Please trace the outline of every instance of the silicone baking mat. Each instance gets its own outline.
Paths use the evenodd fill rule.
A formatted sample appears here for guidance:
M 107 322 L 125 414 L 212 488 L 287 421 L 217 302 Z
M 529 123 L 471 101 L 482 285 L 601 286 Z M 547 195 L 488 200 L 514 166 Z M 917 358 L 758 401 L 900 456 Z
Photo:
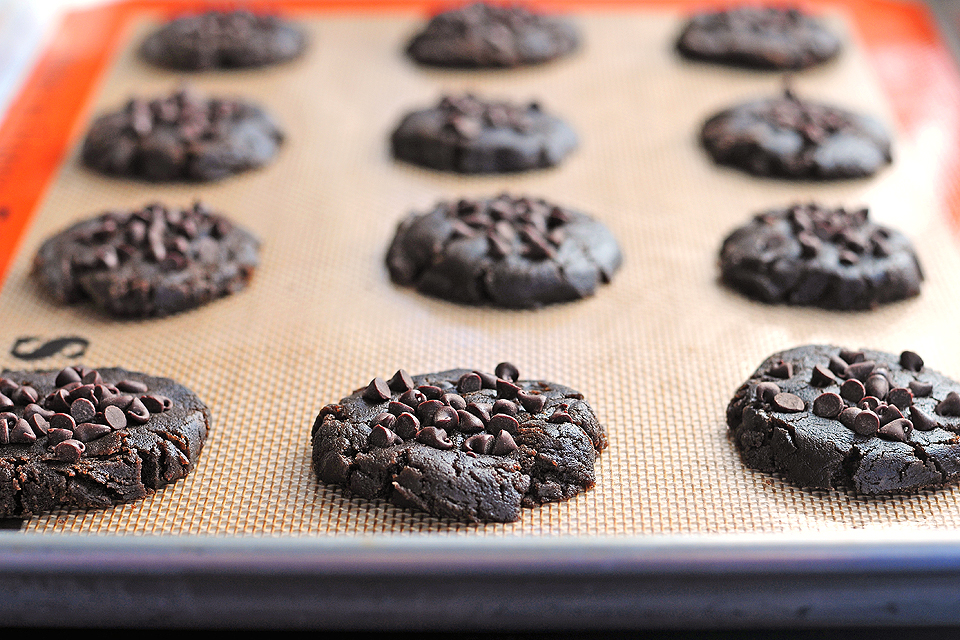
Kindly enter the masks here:
M 580 25 L 585 45 L 575 56 L 535 69 L 473 73 L 420 69 L 402 55 L 403 44 L 427 17 L 427 3 L 275 3 L 308 30 L 312 44 L 303 59 L 276 68 L 184 75 L 150 67 L 135 56 L 142 36 L 185 5 L 171 2 L 133 2 L 71 15 L 54 37 L 0 131 L 0 249 L 11 258 L 0 300 L 0 366 L 55 369 L 78 361 L 94 366 L 118 365 L 174 378 L 195 390 L 210 405 L 215 419 L 195 473 L 140 502 L 103 510 L 68 510 L 24 520 L 22 532 L 333 536 L 384 533 L 433 532 L 471 536 L 578 536 L 890 529 L 954 529 L 960 522 L 960 488 L 868 500 L 843 492 L 805 491 L 742 466 L 727 436 L 723 413 L 730 395 L 767 354 L 811 341 L 919 352 L 933 368 L 959 379 L 960 261 L 954 219 L 960 81 L 924 7 L 912 3 L 850 0 L 811 5 L 844 39 L 839 60 L 793 76 L 797 94 L 874 114 L 895 132 L 895 163 L 873 179 L 824 184 L 755 179 L 711 164 L 696 143 L 700 123 L 718 108 L 781 91 L 783 76 L 683 62 L 672 48 L 683 18 L 700 3 L 558 4 Z M 516 524 L 466 525 L 352 497 L 317 481 L 310 468 L 309 429 L 319 408 L 400 367 L 417 373 L 462 367 L 490 370 L 503 359 L 517 363 L 523 377 L 555 380 L 582 390 L 609 431 L 610 446 L 597 463 L 597 487 L 567 502 L 524 511 Z M 626 264 L 593 299 L 523 313 L 456 306 L 392 286 L 382 261 L 398 219 L 443 199 L 505 191 L 548 198 L 593 214 L 609 225 L 622 244 Z M 248 291 L 176 317 L 145 321 L 114 321 L 86 307 L 56 307 L 29 277 L 32 257 L 43 238 L 76 220 L 102 211 L 159 201 L 186 205 L 199 198 L 251 229 L 263 239 L 262 264 Z M 761 209 L 811 200 L 838 205 L 869 205 L 876 220 L 901 228 L 914 240 L 928 276 L 921 297 L 865 314 L 763 306 L 718 286 L 716 254 L 723 235 Z M 262 103 L 289 134 L 278 160 L 268 168 L 210 185 L 158 185 L 101 177 L 78 165 L 78 143 L 92 116 L 122 106 L 131 95 L 150 96 L 174 90 L 184 79 L 203 92 L 236 96 Z M 558 168 L 515 176 L 469 177 L 440 174 L 395 163 L 388 155 L 387 135 L 405 111 L 435 102 L 442 93 L 466 90 L 512 100 L 535 99 L 573 124 L 582 139 L 580 149 Z M 59 351 L 43 358 L 44 346 L 63 337 Z

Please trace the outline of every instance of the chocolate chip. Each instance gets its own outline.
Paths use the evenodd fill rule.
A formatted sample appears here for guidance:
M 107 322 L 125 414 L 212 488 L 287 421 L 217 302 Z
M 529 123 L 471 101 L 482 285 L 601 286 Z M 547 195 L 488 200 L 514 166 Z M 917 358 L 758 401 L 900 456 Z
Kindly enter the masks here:
M 865 355 L 863 351 L 854 351 L 846 349 L 841 349 L 838 355 L 848 365 L 865 361 Z
M 960 416 L 960 395 L 956 392 L 952 391 L 948 393 L 945 399 L 936 406 L 935 412 L 940 415 L 945 416 L 950 416 L 955 417 Z
M 23 386 L 19 387 L 11 394 L 10 399 L 18 405 L 25 405 L 38 402 L 39 394 L 34 388 L 27 385 Z
M 39 414 L 34 414 L 26 419 L 36 437 L 43 437 L 49 432 L 49 423 L 46 418 Z
M 125 379 L 118 382 L 116 384 L 117 389 L 123 392 L 130 393 L 145 394 L 148 390 L 148 386 L 142 382 L 134 380 Z
M 458 429 L 459 423 L 459 416 L 457 410 L 451 407 L 443 405 L 433 415 L 432 421 L 435 426 L 448 432 Z
M 417 441 L 432 447 L 443 450 L 448 450 L 454 447 L 453 442 L 448 438 L 447 434 L 443 429 L 439 429 L 435 427 L 424 427 L 416 436 Z
M 454 393 L 445 393 L 441 399 L 443 403 L 459 411 L 466 409 L 466 400 L 461 396 Z
M 915 397 L 928 397 L 932 392 L 934 384 L 917 381 L 909 381 L 908 386 Z
M 401 393 L 409 390 L 413 388 L 414 384 L 412 377 L 403 369 L 399 369 L 390 380 L 388 383 L 389 388 L 395 392 Z
M 772 407 L 778 412 L 793 413 L 803 411 L 805 407 L 804 401 L 799 397 L 790 393 L 782 392 L 775 395 L 771 402 Z
M 838 376 L 843 376 L 845 372 L 848 365 L 847 363 L 837 356 L 831 356 L 828 367 L 831 372 Z
M 522 391 L 517 393 L 517 398 L 521 406 L 529 413 L 539 413 L 543 408 L 546 401 L 544 397 L 538 394 L 534 394 L 526 391 Z
M 854 378 L 846 381 L 840 386 L 840 394 L 842 398 L 852 403 L 858 403 L 865 397 L 866 393 L 864 384 Z
M 828 368 L 821 365 L 816 365 L 813 370 L 811 376 L 810 384 L 815 387 L 823 387 L 828 386 L 836 382 L 836 378 Z
M 501 362 L 495 367 L 495 377 L 512 382 L 516 382 L 519 377 L 519 372 L 516 366 L 508 362 Z
M 74 439 L 68 439 L 56 444 L 53 450 L 53 458 L 58 461 L 71 463 L 79 461 L 85 449 L 84 443 Z
M 411 413 L 407 412 L 399 414 L 394 424 L 393 431 L 405 440 L 414 439 L 420 429 L 420 421 Z
M 478 371 L 473 372 L 481 378 L 482 388 L 491 389 L 497 389 L 497 377 L 492 374 L 487 373 Z
M 875 411 L 881 404 L 880 400 L 875 397 L 871 396 L 866 396 L 857 403 L 858 407 L 865 410 Z
M 497 397 L 509 400 L 515 399 L 522 389 L 511 382 L 501 379 L 496 380 Z
M 838 417 L 838 420 L 848 428 L 853 429 L 854 422 L 856 418 L 862 411 L 862 410 L 856 407 L 847 407 L 842 411 Z
M 134 398 L 126 410 L 126 414 L 128 419 L 128 423 L 141 424 L 145 424 L 149 421 L 150 413 L 139 398 Z
M 362 394 L 363 399 L 370 403 L 378 403 L 387 400 L 391 397 L 390 389 L 388 384 L 383 378 L 375 377 Z
M 64 389 L 59 389 L 47 396 L 44 401 L 44 405 L 49 409 L 58 412 L 68 412 L 70 407 L 69 396 L 69 392 Z
M 853 422 L 853 430 L 860 435 L 865 436 L 872 436 L 876 435 L 880 427 L 880 420 L 877 414 L 869 410 L 862 410 L 855 418 Z
M 57 387 L 61 387 L 71 382 L 81 382 L 81 377 L 77 371 L 72 367 L 66 367 L 59 372 L 55 380 L 55 384 Z
M 12 399 L 3 394 L 0 394 L 0 410 L 12 409 L 16 406 Z
M 572 418 L 567 412 L 560 409 L 556 409 L 553 413 L 548 419 L 548 422 L 555 424 L 569 423 L 573 422 Z
M 875 368 L 877 364 L 871 360 L 869 361 L 857 362 L 848 366 L 844 374 L 844 377 L 849 378 L 854 378 L 864 382 L 868 378 Z
M 924 431 L 930 431 L 938 426 L 937 422 L 923 411 L 917 405 L 912 405 L 909 411 L 912 424 L 917 430 Z
M 890 440 L 894 440 L 904 442 L 908 440 L 913 429 L 913 425 L 907 418 L 901 418 L 882 425 L 879 429 L 877 435 L 882 438 Z
M 67 399 L 71 404 L 78 399 L 86 399 L 92 402 L 96 402 L 97 400 L 94 391 L 96 385 L 81 385 L 73 388 L 69 393 Z
M 141 402 L 143 402 L 144 406 L 152 413 L 161 413 L 168 410 L 172 407 L 172 400 L 163 396 L 154 394 L 150 395 L 145 395 L 140 397 Z
M 99 438 L 112 431 L 110 426 L 89 422 L 85 422 L 78 424 L 74 431 L 74 438 L 82 442 L 89 442 Z
M 97 405 L 98 410 L 104 411 L 107 406 L 114 406 L 122 410 L 126 410 L 134 398 L 133 396 L 124 394 L 115 394 L 117 395 L 112 395 L 101 400 Z
M 834 393 L 823 393 L 814 400 L 813 407 L 813 413 L 818 416 L 826 418 L 836 418 L 840 414 L 844 407 L 843 399 L 838 395 Z
M 383 412 L 374 417 L 372 422 L 372 426 L 376 426 L 381 425 L 390 430 L 394 424 L 396 420 L 396 416 L 393 414 L 387 412 Z
M 918 372 L 923 368 L 924 363 L 921 357 L 913 351 L 903 351 L 900 356 L 900 365 L 906 370 Z
M 903 418 L 903 415 L 898 408 L 893 405 L 885 404 L 879 406 L 876 410 L 882 425 L 898 419 Z
M 766 374 L 772 377 L 783 379 L 787 379 L 793 376 L 793 363 L 781 361 L 767 370 Z
M 399 401 L 408 407 L 416 409 L 421 404 L 427 400 L 423 393 L 416 389 L 411 389 L 399 395 Z
M 438 410 L 445 407 L 441 401 L 437 400 L 427 400 L 420 403 L 416 408 L 416 414 L 422 425 L 426 426 L 433 424 L 434 417 Z
M 486 406 L 471 401 L 466 407 L 466 411 L 478 417 L 483 423 L 485 425 L 490 421 L 490 413 Z
M 49 420 L 51 430 L 59 429 L 69 431 L 71 434 L 76 427 L 76 422 L 72 416 L 66 413 L 56 413 Z
M 404 403 L 396 401 L 390 401 L 388 405 L 387 411 L 391 414 L 398 416 L 405 412 L 409 412 L 412 408 L 412 407 Z
M 896 406 L 900 409 L 904 410 L 913 404 L 913 394 L 909 389 L 901 387 L 893 388 L 887 393 L 886 400 L 888 403 Z
M 44 409 L 37 404 L 29 404 L 24 410 L 22 417 L 29 420 L 32 415 L 39 415 L 47 419 L 49 419 L 55 412 L 50 410 Z
M 513 438 L 507 430 L 502 430 L 496 437 L 493 447 L 493 455 L 508 455 L 518 450 L 518 447 Z
M 368 446 L 383 448 L 391 446 L 397 441 L 398 437 L 394 432 L 382 425 L 376 425 L 371 431 L 367 440 Z
M 87 370 L 81 378 L 81 382 L 84 384 L 95 385 L 102 384 L 103 382 L 102 378 L 99 372 L 95 370 Z
M 507 414 L 515 417 L 518 413 L 518 407 L 514 402 L 504 399 L 498 399 L 494 404 L 492 410 L 492 414 Z
M 78 424 L 92 421 L 97 413 L 95 405 L 89 400 L 85 398 L 79 398 L 70 405 L 70 413 Z
M 36 441 L 37 437 L 27 421 L 20 418 L 15 425 L 9 432 L 9 442 L 12 444 L 30 444 Z
M 867 394 L 876 397 L 881 400 L 885 399 L 890 389 L 890 384 L 884 375 L 874 374 L 868 377 L 864 385 Z
M 73 431 L 66 429 L 56 429 L 52 428 L 48 430 L 47 437 L 47 447 L 53 446 L 59 443 L 73 438 Z
M 490 454 L 493 450 L 495 437 L 487 433 L 481 433 L 468 437 L 463 444 L 463 450 L 470 451 L 480 454 Z
M 484 430 L 484 422 L 477 416 L 465 410 L 458 410 L 459 425 L 458 426 L 459 431 L 466 433 L 475 433 Z
M 483 386 L 481 377 L 475 373 L 467 373 L 460 377 L 457 384 L 457 391 L 462 394 L 476 392 L 481 390 Z
M 515 417 L 504 414 L 499 414 L 492 416 L 485 426 L 486 431 L 495 435 L 499 434 L 503 429 L 511 432 L 515 432 L 519 429 L 519 424 Z
M 765 381 L 758 384 L 756 388 L 756 398 L 763 402 L 771 402 L 775 396 L 781 392 L 780 387 L 774 383 Z
M 424 395 L 427 400 L 440 400 L 444 395 L 442 390 L 438 387 L 431 385 L 422 385 L 416 388 Z
M 127 420 L 126 415 L 123 410 L 116 406 L 106 406 L 103 413 L 105 423 L 113 430 L 118 430 L 126 428 L 127 424 Z

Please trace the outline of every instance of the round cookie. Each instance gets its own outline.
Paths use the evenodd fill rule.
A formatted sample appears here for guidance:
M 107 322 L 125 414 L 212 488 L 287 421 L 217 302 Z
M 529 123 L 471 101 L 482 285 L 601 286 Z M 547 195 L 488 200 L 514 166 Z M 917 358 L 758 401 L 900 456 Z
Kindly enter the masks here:
M 678 52 L 688 58 L 733 66 L 767 70 L 799 70 L 820 64 L 835 57 L 840 49 L 840 41 L 818 21 L 793 8 L 743 6 L 724 11 L 702 13 L 692 17 L 684 27 L 677 43 Z
M 564 121 L 543 111 L 537 103 L 519 105 L 503 102 L 485 102 L 471 95 L 443 97 L 436 107 L 411 112 L 404 117 L 391 136 L 392 153 L 396 159 L 432 169 L 465 173 L 509 173 L 555 166 L 578 145 L 577 135 Z
M 576 28 L 564 20 L 532 13 L 522 7 L 499 6 L 482 3 L 477 3 L 462 8 L 441 13 L 430 20 L 425 29 L 413 38 L 407 48 L 407 54 L 419 63 L 432 66 L 462 68 L 503 68 L 543 63 L 568 54 L 577 48 L 579 40 Z
M 134 98 L 120 111 L 101 116 L 94 121 L 83 143 L 80 157 L 87 166 L 104 174 L 158 182 L 181 181 L 216 181 L 244 171 L 264 166 L 274 158 L 283 139 L 283 134 L 270 116 L 259 107 L 232 99 L 204 98 L 185 88 L 169 96 L 148 100 Z
M 730 166 L 757 176 L 818 180 L 846 179 L 870 176 L 891 162 L 890 137 L 877 120 L 835 107 L 801 100 L 788 90 L 783 97 L 748 102 L 723 111 L 712 117 L 703 125 L 700 136 L 701 144 L 717 164 Z
M 155 65 L 178 70 L 202 70 L 259 67 L 293 59 L 302 53 L 307 42 L 304 33 L 275 16 L 254 14 L 247 11 L 238 10 L 229 12 L 213 11 L 198 15 L 183 16 L 173 20 L 146 38 L 140 49 L 142 57 Z
M 77 223 L 45 241 L 34 259 L 34 274 L 43 289 L 62 305 L 88 300 L 107 313 L 122 317 L 165 316 L 199 306 L 246 288 L 258 263 L 259 241 L 250 233 L 199 203 L 186 210 L 154 203 L 139 210 L 110 212 Z
M 727 425 L 745 466 L 766 472 L 781 474 L 783 478 L 806 489 L 851 488 L 862 495 L 909 492 L 954 482 L 960 477 L 960 385 L 925 366 L 919 355 L 906 350 L 900 356 L 871 350 L 853 351 L 825 345 L 806 345 L 770 356 L 738 390 L 727 408 Z
M 312 428 L 313 469 L 321 481 L 339 485 L 361 497 L 386 499 L 402 507 L 423 510 L 435 516 L 475 522 L 519 520 L 520 508 L 568 499 L 595 484 L 595 458 L 607 445 L 606 432 L 581 394 L 565 386 L 543 381 L 519 381 L 516 367 L 502 362 L 493 374 L 460 369 L 431 374 L 411 376 L 401 369 L 389 381 L 377 377 L 366 387 L 321 410 Z
M 870 309 L 882 304 L 919 295 L 923 274 L 911 242 L 901 232 L 870 222 L 867 208 L 849 211 L 808 204 L 773 210 L 756 215 L 750 222 L 734 231 L 724 240 L 720 253 L 720 265 L 723 283 L 747 296 L 763 302 L 815 306 L 837 310 Z
M 622 262 L 620 248 L 609 230 L 601 223 L 584 214 L 552 204 L 540 199 L 516 198 L 504 194 L 491 199 L 439 203 L 428 213 L 410 215 L 400 223 L 386 258 L 392 280 L 402 286 L 413 286 L 421 293 L 463 304 L 479 304 L 510 308 L 528 308 L 579 299 L 593 294 L 600 284 L 609 282 Z
M 0 517 L 24 517 L 63 507 L 98 508 L 138 500 L 186 476 L 195 467 L 210 424 L 210 411 L 194 393 L 171 380 L 117 368 L 91 369 L 79 366 L 56 371 L 3 371 L 0 375 Z

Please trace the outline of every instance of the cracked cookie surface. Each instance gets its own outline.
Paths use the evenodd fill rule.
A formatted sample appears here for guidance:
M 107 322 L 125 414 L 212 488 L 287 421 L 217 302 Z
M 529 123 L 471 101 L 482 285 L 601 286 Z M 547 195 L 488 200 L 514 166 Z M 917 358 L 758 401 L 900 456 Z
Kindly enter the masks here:
M 850 179 L 871 176 L 892 161 L 890 136 L 881 123 L 873 118 L 833 106 L 799 99 L 789 88 L 782 97 L 752 101 L 722 111 L 707 120 L 700 131 L 700 143 L 717 164 L 726 165 L 757 176 L 812 180 Z
M 777 473 L 798 486 L 815 489 L 844 488 L 866 495 L 916 491 L 958 481 L 960 471 L 960 385 L 925 366 L 918 354 L 906 351 L 899 355 L 870 350 L 853 351 L 830 345 L 806 345 L 770 356 L 737 391 L 727 408 L 727 421 L 733 441 L 745 465 L 769 473 Z
M 97 508 L 138 500 L 186 476 L 195 467 L 209 428 L 210 411 L 194 393 L 171 380 L 117 368 L 92 369 L 78 366 L 56 371 L 3 371 L 0 375 L 0 517 L 21 517 L 38 514 L 62 507 Z
M 492 199 L 443 202 L 426 214 L 412 214 L 400 223 L 386 258 L 392 281 L 403 286 L 413 286 L 421 293 L 463 304 L 476 304 L 510 308 L 529 308 L 591 296 L 601 284 L 610 282 L 622 262 L 620 248 L 610 231 L 601 223 L 583 214 L 537 199 L 504 195 Z
M 400 369 L 389 381 L 379 377 L 339 402 L 322 408 L 312 428 L 313 469 L 320 480 L 341 486 L 360 497 L 386 499 L 400 506 L 425 511 L 435 516 L 474 522 L 518 520 L 521 508 L 568 499 L 595 484 L 595 458 L 607 445 L 606 432 L 581 394 L 565 386 L 544 381 L 520 381 L 516 367 L 502 362 L 493 374 L 463 369 L 413 376 Z

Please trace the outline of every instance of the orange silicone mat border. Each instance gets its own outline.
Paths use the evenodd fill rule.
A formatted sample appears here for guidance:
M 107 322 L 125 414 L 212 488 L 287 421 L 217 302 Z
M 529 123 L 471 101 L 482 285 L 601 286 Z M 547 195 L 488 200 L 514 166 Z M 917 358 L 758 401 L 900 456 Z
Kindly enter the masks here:
M 171 16 L 216 7 L 237 7 L 294 14 L 309 12 L 418 12 L 428 15 L 457 3 L 446 0 L 284 0 L 265 2 L 206 2 L 199 0 L 131 0 L 115 4 L 67 14 L 33 67 L 0 126 L 0 282 L 1 286 L 23 235 L 78 131 L 88 100 L 119 47 L 130 22 L 147 13 Z M 960 72 L 941 38 L 931 11 L 925 5 L 904 0 L 832 0 L 820 2 L 807 0 L 802 5 L 815 9 L 841 9 L 850 16 L 904 131 L 909 134 L 931 116 L 931 98 L 950 109 L 960 110 Z M 531 3 L 539 7 L 560 11 L 672 7 L 686 12 L 733 4 L 728 0 L 551 0 Z M 953 131 L 953 144 L 944 145 L 950 150 L 944 160 L 947 179 L 941 198 L 952 221 L 960 220 L 960 163 L 960 132 Z M 883 63 L 895 51 L 899 65 L 894 69 Z M 918 86 L 904 85 L 907 79 L 915 81 Z M 904 75 L 904 69 L 919 71 Z

